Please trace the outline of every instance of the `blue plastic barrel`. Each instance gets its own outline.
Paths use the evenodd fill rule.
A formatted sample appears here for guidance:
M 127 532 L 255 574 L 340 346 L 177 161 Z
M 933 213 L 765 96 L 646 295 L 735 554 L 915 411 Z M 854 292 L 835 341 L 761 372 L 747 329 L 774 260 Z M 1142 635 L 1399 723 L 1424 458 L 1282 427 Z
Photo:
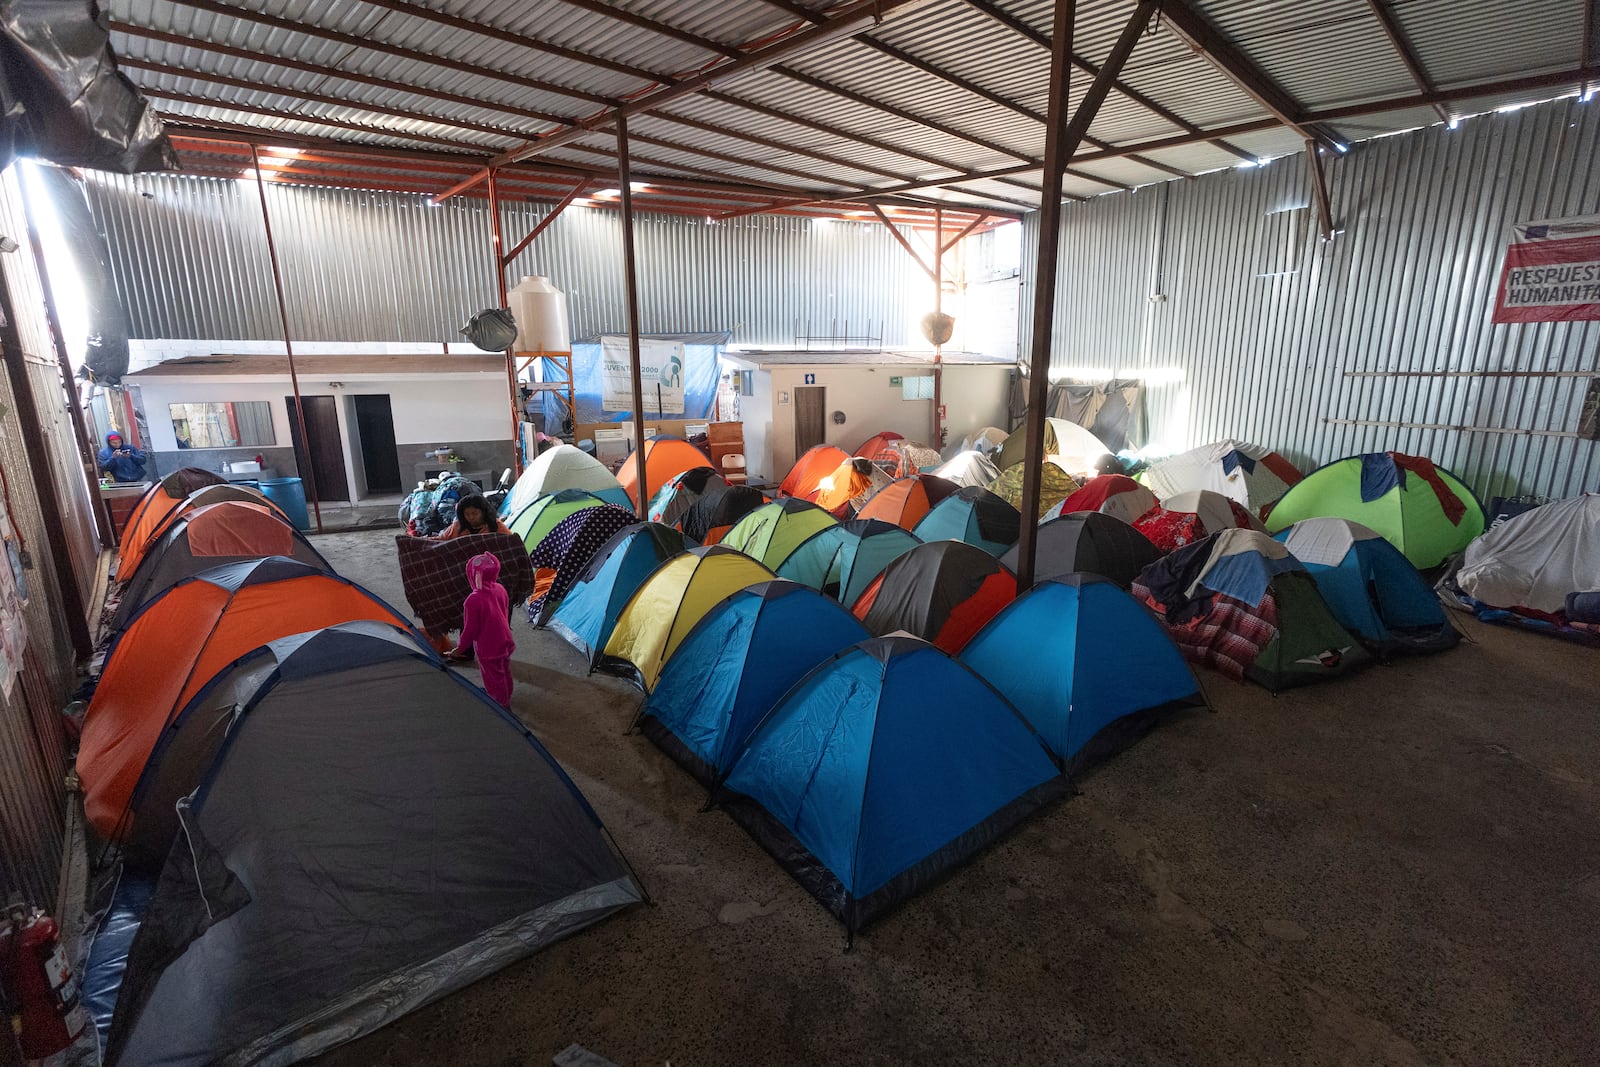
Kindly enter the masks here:
M 312 529 L 302 479 L 297 477 L 262 479 L 259 484 L 261 492 L 282 510 L 300 530 L 305 531 Z

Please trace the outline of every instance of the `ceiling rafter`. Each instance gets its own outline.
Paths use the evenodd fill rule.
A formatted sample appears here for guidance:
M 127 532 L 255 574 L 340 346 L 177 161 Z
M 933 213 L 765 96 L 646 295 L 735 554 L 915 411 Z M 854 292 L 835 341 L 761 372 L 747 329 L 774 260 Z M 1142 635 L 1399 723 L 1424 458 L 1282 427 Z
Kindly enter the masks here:
M 991 0 L 965 0 L 969 5 L 1049 52 L 1052 46 L 1050 36 L 1039 31 Z M 1202 133 L 1202 128 L 1118 78 L 1113 87 L 1116 91 L 1152 113 L 1190 134 Z M 1252 153 L 1221 138 L 1215 138 L 1208 142 L 1242 160 L 1253 162 L 1258 158 Z M 1092 78 L 1098 76 L 1100 67 L 1074 52 L 1071 57 L 1071 64 Z
M 892 58 L 915 69 L 1043 125 L 1047 122 L 1045 115 L 960 75 L 936 65 L 868 34 L 862 34 L 854 38 L 855 43 Z M 813 21 L 822 16 L 794 0 L 762 0 L 764 2 Z M 1145 157 L 1130 156 L 1135 162 L 1174 177 L 1193 178 L 1191 173 Z M 1085 136 L 1084 141 L 1098 148 L 1110 147 L 1109 143 Z
M 1418 90 L 1425 93 L 1433 92 L 1436 87 L 1423 65 L 1412 44 L 1394 14 L 1389 0 L 1367 0 L 1369 7 L 1381 25 L 1392 47 L 1406 67 Z M 1452 115 L 1441 104 L 1434 104 L 1434 111 L 1446 122 L 1452 121 Z

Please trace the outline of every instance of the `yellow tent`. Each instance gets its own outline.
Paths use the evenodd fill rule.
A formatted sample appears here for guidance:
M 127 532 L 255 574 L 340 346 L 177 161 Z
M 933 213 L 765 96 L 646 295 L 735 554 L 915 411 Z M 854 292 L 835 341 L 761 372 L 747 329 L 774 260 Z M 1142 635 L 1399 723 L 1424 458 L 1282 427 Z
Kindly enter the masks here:
M 695 624 L 731 593 L 777 577 L 762 564 L 734 549 L 718 545 L 688 551 L 670 559 L 652 573 L 623 609 L 603 652 L 601 666 L 634 678 L 648 693 L 656 683 L 663 667 Z

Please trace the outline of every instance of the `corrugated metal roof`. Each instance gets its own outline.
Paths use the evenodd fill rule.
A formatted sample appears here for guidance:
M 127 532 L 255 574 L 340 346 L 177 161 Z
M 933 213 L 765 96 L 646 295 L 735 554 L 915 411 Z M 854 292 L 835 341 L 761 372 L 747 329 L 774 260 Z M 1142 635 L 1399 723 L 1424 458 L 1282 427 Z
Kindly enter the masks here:
M 785 42 L 863 4 L 806 0 L 807 20 L 775 0 L 546 0 L 352 0 L 335 4 L 306 0 L 242 0 L 110 0 L 114 47 L 162 112 L 234 134 L 251 129 L 340 142 L 443 151 L 483 159 L 570 123 L 598 119 L 603 140 L 606 108 Z M 716 123 L 718 131 L 638 117 L 639 132 L 672 144 L 639 148 L 664 179 L 720 175 L 734 184 L 799 187 L 826 196 L 852 190 L 863 196 L 913 181 L 963 176 L 960 187 L 1031 204 L 1038 195 L 1005 183 L 974 185 L 970 178 L 1042 158 L 1050 56 L 1041 42 L 1050 31 L 1054 0 L 908 0 L 853 39 L 845 35 L 779 58 L 666 106 L 675 114 Z M 1281 0 L 1187 0 L 1312 120 L 1355 140 L 1408 127 L 1433 111 L 1408 101 L 1419 89 L 1367 0 L 1286 3 Z M 1434 86 L 1453 91 L 1484 85 L 1483 96 L 1502 96 L 1491 84 L 1512 77 L 1569 72 L 1579 65 L 1584 0 L 1396 0 L 1388 5 Z M 1272 115 L 1210 56 L 1199 54 L 1165 17 L 1144 33 L 1080 152 L 1126 151 L 1203 129 L 1271 122 Z M 1131 0 L 1079 0 L 1072 47 L 1081 63 L 1102 64 L 1133 8 Z M 1150 159 L 1185 170 L 1228 164 L 1231 152 L 1198 142 L 1145 148 Z M 1132 160 L 1081 169 L 1126 186 L 1161 180 L 1171 174 Z M 597 166 L 599 139 L 584 139 L 588 147 L 549 154 L 552 160 Z M 1563 88 L 1556 84 L 1519 89 L 1513 100 L 1533 100 Z M 744 140 L 744 134 L 826 154 L 828 159 Z M 1319 112 L 1375 104 L 1370 112 L 1321 121 Z M 1093 193 L 1107 188 L 1081 176 L 1069 179 L 1069 191 Z M 1264 138 L 1272 151 L 1301 139 L 1291 132 Z M 1070 83 L 1076 101 L 1092 79 L 1079 68 Z M 706 190 L 683 188 L 681 200 L 718 199 Z

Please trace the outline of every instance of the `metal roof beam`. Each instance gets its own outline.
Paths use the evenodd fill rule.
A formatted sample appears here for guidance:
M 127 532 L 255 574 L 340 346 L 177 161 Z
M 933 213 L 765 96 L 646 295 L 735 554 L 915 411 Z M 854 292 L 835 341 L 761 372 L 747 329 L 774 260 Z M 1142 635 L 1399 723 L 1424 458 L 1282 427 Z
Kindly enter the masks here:
M 1162 11 L 1168 23 L 1189 45 L 1284 125 L 1303 136 L 1336 151 L 1346 147 L 1306 118 L 1306 109 L 1249 56 L 1186 0 L 1162 0 Z
M 1051 36 L 1038 31 L 991 0 L 965 0 L 969 5 L 1049 52 L 1052 48 Z M 1119 79 L 1113 87 L 1120 93 L 1152 113 L 1191 134 L 1202 132 L 1200 127 Z M 1257 156 L 1220 138 L 1210 142 L 1242 160 L 1255 162 Z M 1093 77 L 1098 75 L 1099 67 L 1075 52 L 1070 58 L 1072 65 Z
M 1434 91 L 1435 86 L 1391 9 L 1390 0 L 1367 0 L 1370 8 L 1382 27 L 1393 48 L 1407 69 L 1419 91 L 1426 93 Z M 1434 108 L 1442 120 L 1448 122 L 1452 120 L 1451 114 L 1441 105 L 1435 103 Z
M 566 130 L 541 138 L 497 157 L 495 163 L 501 165 L 534 157 L 613 123 L 618 116 L 635 116 L 729 80 L 768 68 L 788 57 L 822 45 L 843 36 L 850 36 L 896 10 L 925 4 L 929 0 L 853 0 L 825 22 L 786 38 L 779 42 L 744 53 L 739 58 L 675 84 L 645 94 L 586 121 L 584 130 Z

